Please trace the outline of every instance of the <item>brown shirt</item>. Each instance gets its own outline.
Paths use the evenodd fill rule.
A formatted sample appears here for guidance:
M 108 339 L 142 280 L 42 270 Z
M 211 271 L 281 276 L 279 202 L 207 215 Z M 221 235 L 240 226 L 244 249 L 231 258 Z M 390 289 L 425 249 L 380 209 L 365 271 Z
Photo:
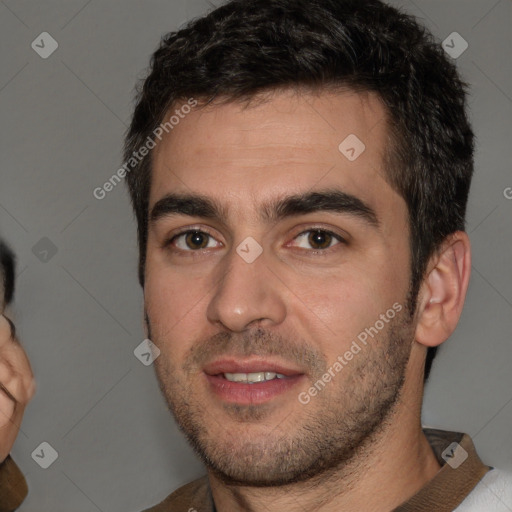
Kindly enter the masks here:
M 490 468 L 482 463 L 477 454 L 471 438 L 467 434 L 430 429 L 423 430 L 439 462 L 442 467 L 434 477 L 418 492 L 392 512 L 451 512 L 459 505 L 474 488 Z M 207 477 L 206 476 L 182 487 L 175 491 L 159 504 L 143 512 L 216 512 Z M 9 456 L 0 466 L 0 512 L 12 512 L 18 508 L 28 493 L 27 484 L 19 468 Z M 467 458 L 455 469 L 443 459 L 442 455 L 456 441 L 467 454 Z
M 28 489 L 26 481 L 22 473 L 16 464 L 9 455 L 0 466 L 0 512 L 11 512 L 17 509 L 21 504 L 25 498 L 28 492 Z

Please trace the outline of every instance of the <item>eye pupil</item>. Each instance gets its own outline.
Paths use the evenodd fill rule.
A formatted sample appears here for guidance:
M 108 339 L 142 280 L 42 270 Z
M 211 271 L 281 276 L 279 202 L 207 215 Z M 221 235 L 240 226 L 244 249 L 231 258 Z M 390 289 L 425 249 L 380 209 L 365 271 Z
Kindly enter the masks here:
M 207 237 L 204 233 L 198 232 L 192 232 L 186 235 L 186 242 L 189 247 L 197 249 L 198 248 L 202 248 L 206 247 L 208 242 Z
M 312 231 L 309 236 L 309 243 L 317 248 L 324 248 L 329 247 L 332 240 L 330 234 L 323 231 L 318 230 L 316 231 Z

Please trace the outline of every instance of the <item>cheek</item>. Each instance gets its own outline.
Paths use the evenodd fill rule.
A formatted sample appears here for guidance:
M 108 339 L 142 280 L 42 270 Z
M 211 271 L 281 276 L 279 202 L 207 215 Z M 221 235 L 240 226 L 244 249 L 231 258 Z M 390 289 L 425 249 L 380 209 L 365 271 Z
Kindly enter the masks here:
M 362 287 L 360 282 L 353 282 L 349 280 L 340 280 L 336 282 L 329 282 L 329 289 L 325 289 L 321 292 L 317 289 L 312 289 L 305 304 L 308 309 L 314 312 L 319 321 L 325 324 L 338 345 L 342 340 L 349 341 L 362 325 L 366 323 L 368 318 L 373 318 L 374 312 L 378 310 L 380 306 L 376 303 L 376 295 L 371 291 Z
M 302 292 L 293 301 L 291 307 L 292 316 L 306 328 L 310 340 L 318 345 L 329 359 L 335 359 L 346 350 L 362 331 L 370 327 L 397 302 L 403 302 L 402 286 L 397 280 L 396 275 L 394 282 L 383 275 L 382 268 L 359 272 L 353 269 L 342 276 L 306 281 L 302 278 L 301 285 Z
M 149 265 L 146 275 L 144 294 L 144 301 L 151 323 L 151 334 L 159 343 L 177 345 L 184 347 L 184 336 L 188 338 L 199 324 L 198 319 L 205 306 L 206 297 L 208 289 L 202 279 L 189 277 L 186 272 L 178 272 Z

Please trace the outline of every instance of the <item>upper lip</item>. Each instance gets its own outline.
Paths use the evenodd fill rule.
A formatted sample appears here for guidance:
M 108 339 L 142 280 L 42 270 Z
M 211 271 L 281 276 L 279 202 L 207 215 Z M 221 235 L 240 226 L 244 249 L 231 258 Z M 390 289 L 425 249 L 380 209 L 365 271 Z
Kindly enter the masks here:
M 271 372 L 277 373 L 288 376 L 300 375 L 304 373 L 300 370 L 292 367 L 283 363 L 266 359 L 253 357 L 245 359 L 225 357 L 221 359 L 215 360 L 205 365 L 203 369 L 206 374 L 211 375 L 216 375 L 226 373 L 248 373 Z

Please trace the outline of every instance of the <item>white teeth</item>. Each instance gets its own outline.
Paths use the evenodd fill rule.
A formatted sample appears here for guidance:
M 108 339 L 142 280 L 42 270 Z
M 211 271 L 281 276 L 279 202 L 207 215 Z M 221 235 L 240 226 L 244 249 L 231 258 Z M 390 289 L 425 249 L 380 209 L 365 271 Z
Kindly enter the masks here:
M 277 378 L 281 379 L 286 377 L 282 374 L 271 372 L 256 372 L 254 373 L 225 373 L 223 374 L 226 379 L 233 382 L 240 382 L 252 384 L 253 383 L 266 381 L 271 380 Z
M 224 373 L 225 378 L 233 382 L 247 382 L 247 374 L 243 373 Z

